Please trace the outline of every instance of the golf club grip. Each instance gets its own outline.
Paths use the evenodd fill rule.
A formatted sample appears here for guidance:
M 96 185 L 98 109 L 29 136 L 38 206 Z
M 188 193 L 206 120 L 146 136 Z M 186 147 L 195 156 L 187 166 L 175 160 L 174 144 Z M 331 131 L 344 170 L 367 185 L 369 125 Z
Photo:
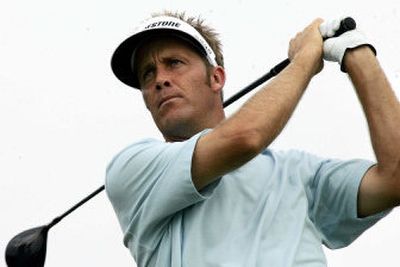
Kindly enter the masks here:
M 339 36 L 345 32 L 352 30 L 356 28 L 356 24 L 355 20 L 351 17 L 347 17 L 341 20 L 339 28 L 332 37 L 324 38 L 324 40 L 334 37 L 338 37 Z M 281 72 L 290 62 L 289 58 L 284 60 L 271 69 L 270 72 L 272 72 L 274 76 Z
M 341 20 L 339 28 L 335 33 L 333 37 L 335 37 L 339 36 L 345 32 L 352 30 L 356 28 L 356 23 L 354 19 L 350 17 L 347 17 Z
M 258 79 L 232 96 L 223 103 L 224 108 L 228 106 L 243 96 L 271 78 L 275 76 L 281 72 L 290 62 L 289 57 L 272 68 L 269 72 Z M 350 17 L 345 17 L 340 23 L 339 29 L 338 29 L 333 37 L 336 37 L 348 31 L 356 28 L 356 23 L 354 19 Z M 324 38 L 325 41 L 328 38 Z

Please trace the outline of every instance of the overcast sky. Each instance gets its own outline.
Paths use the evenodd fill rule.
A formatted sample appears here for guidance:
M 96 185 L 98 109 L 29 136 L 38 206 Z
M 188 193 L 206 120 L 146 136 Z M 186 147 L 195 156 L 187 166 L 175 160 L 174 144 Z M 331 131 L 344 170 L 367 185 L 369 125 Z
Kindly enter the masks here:
M 335 18 L 347 14 L 356 18 L 359 27 L 370 37 L 378 52 L 378 57 L 397 94 L 400 95 L 400 13 L 400 2 L 385 0 L 371 2 L 363 0 L 339 1 L 218 1 L 213 0 L 183 1 L 70 0 L 66 1 L 44 0 L 15 0 L 3 2 L 0 11 L 0 162 L 2 173 L 0 180 L 0 209 L 1 213 L 0 248 L 4 255 L 5 246 L 12 237 L 23 230 L 47 223 L 104 183 L 105 169 L 112 157 L 125 146 L 145 137 L 161 138 L 142 102 L 140 94 L 119 82 L 112 74 L 109 61 L 113 51 L 119 43 L 131 33 L 135 25 L 153 12 L 165 9 L 185 11 L 191 15 L 200 15 L 220 31 L 223 43 L 228 80 L 224 96 L 230 96 L 287 57 L 287 46 L 289 39 L 316 17 Z M 287 127 L 272 145 L 274 149 L 296 148 L 328 157 L 374 159 L 365 119 L 353 89 L 345 74 L 340 72 L 337 64 L 326 62 L 325 69 L 312 82 Z M 106 195 L 102 193 L 50 230 L 46 266 L 136 266 L 129 253 L 122 243 L 122 235 L 118 222 Z M 400 238 L 400 213 L 395 210 L 347 248 L 332 252 L 326 250 L 329 266 L 339 267 L 354 266 L 399 266 L 398 253 Z M 225 110 L 230 114 L 242 104 L 244 99 Z M 2 255 L 0 266 L 5 265 Z

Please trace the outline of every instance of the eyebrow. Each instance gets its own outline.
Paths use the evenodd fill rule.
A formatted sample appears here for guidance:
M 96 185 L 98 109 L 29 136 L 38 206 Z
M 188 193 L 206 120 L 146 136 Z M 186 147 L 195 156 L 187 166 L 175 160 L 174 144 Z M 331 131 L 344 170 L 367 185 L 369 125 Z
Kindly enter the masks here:
M 137 69 L 137 76 L 139 80 L 141 80 L 143 73 L 144 73 L 150 69 L 156 68 L 156 64 L 155 64 L 154 60 L 142 60 L 143 63 L 142 64 L 138 64 Z M 177 59 L 182 60 L 186 62 L 188 61 L 188 58 L 180 53 L 175 52 L 171 52 L 173 53 L 170 53 L 161 57 L 161 63 L 164 64 L 168 62 L 173 59 Z

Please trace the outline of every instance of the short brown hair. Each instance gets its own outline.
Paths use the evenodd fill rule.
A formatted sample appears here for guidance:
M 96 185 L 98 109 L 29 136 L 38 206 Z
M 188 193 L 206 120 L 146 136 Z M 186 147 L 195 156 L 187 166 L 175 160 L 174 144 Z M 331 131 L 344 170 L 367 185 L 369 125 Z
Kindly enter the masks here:
M 161 12 L 152 14 L 152 17 L 163 16 L 169 16 L 177 18 L 184 21 L 196 29 L 203 37 L 207 42 L 211 48 L 214 52 L 216 57 L 216 61 L 219 66 L 224 67 L 224 63 L 222 50 L 222 46 L 221 42 L 218 37 L 219 34 L 214 29 L 209 26 L 204 24 L 204 19 L 198 17 L 194 17 L 186 16 L 186 12 L 170 11 L 165 11 Z

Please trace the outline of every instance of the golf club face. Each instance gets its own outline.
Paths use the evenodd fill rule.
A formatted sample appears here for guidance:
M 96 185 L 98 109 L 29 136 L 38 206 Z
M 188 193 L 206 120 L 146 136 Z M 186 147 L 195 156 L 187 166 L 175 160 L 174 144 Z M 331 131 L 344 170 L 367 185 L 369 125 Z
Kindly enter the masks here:
M 8 267 L 43 267 L 45 261 L 47 242 L 47 234 L 49 229 L 47 225 L 26 230 L 20 233 L 10 240 L 7 246 L 5 256 Z

